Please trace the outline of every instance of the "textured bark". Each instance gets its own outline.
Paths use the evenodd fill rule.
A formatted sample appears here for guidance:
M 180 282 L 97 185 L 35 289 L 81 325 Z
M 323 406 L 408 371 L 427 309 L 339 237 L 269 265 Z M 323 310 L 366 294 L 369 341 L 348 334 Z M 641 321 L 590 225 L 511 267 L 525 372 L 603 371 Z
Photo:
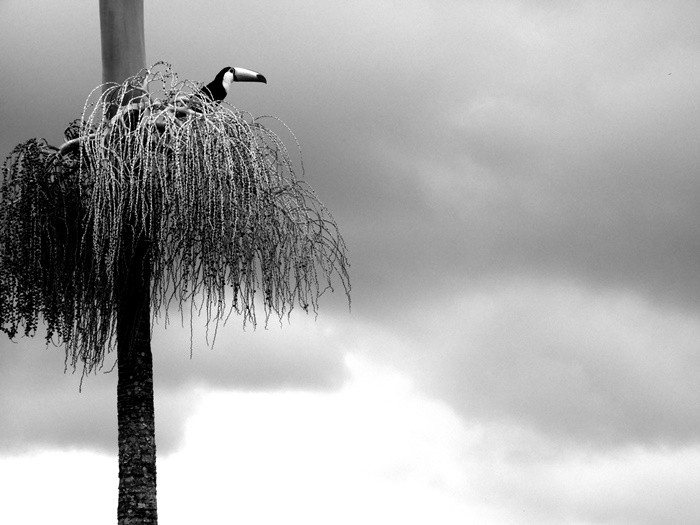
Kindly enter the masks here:
M 152 354 L 150 342 L 150 263 L 147 241 L 140 237 L 135 238 L 128 227 L 123 236 L 124 246 L 123 266 L 120 270 L 120 291 L 117 327 L 118 349 L 118 384 L 117 391 L 119 476 L 118 525 L 157 524 L 156 483 L 156 457 Z M 127 255 L 133 245 L 133 255 Z

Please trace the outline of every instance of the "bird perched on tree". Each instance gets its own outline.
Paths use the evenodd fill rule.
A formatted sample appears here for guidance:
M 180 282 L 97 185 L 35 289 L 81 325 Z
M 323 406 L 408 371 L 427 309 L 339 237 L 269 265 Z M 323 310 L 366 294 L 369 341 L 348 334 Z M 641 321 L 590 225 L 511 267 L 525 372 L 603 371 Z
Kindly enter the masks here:
M 266 83 L 266 79 L 263 75 L 248 69 L 237 67 L 227 67 L 222 69 L 210 83 L 205 86 L 199 91 L 199 95 L 207 99 L 215 102 L 219 102 L 225 98 L 228 93 L 230 86 L 232 82 L 259 82 Z

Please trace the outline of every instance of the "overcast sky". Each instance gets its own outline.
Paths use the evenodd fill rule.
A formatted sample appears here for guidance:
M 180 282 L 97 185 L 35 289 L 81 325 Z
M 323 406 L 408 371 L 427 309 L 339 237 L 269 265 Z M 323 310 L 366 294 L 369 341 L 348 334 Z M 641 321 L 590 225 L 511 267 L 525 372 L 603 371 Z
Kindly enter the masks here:
M 295 313 L 289 323 L 246 331 L 233 319 L 210 350 L 198 326 L 190 361 L 188 328 L 156 326 L 154 337 L 160 523 L 333 524 L 655 524 L 700 522 L 700 237 L 700 2 L 689 1 L 308 1 L 145 0 L 147 62 L 168 61 L 181 78 L 208 82 L 224 65 L 241 66 L 264 73 L 269 84 L 238 84 L 226 100 L 243 110 L 280 117 L 296 134 L 304 151 L 305 177 L 334 215 L 349 246 L 354 305 L 349 313 L 342 294 L 323 296 L 318 319 Z M 44 346 L 42 336 L 14 343 L 0 339 L 0 523 L 112 524 L 116 518 L 116 373 L 90 377 L 78 393 L 79 375 L 63 374 L 63 349 Z M 101 81 L 97 1 L 0 0 L 0 155 L 30 137 L 44 137 L 58 146 L 67 123 L 80 116 L 86 95 Z

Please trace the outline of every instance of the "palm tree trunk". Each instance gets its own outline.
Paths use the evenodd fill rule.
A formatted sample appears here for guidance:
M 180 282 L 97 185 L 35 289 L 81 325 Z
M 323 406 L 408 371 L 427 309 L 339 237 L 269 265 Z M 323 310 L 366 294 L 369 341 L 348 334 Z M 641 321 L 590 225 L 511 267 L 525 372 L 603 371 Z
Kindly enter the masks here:
M 122 238 L 122 253 L 117 278 L 117 344 L 118 378 L 117 397 L 119 474 L 118 525 L 157 525 L 155 424 L 154 415 L 152 359 L 150 340 L 150 264 L 149 245 L 134 217 L 127 218 Z M 143 0 L 99 0 L 103 74 L 103 81 L 120 83 L 145 67 L 145 50 Z
M 100 0 L 101 46 L 103 77 L 103 82 L 113 82 L 120 83 L 130 76 L 137 74 L 139 70 L 145 67 L 145 46 L 143 0 Z
M 123 266 L 121 270 L 117 324 L 118 383 L 117 393 L 119 473 L 118 525 L 157 524 L 156 481 L 156 456 L 152 357 L 150 341 L 150 260 L 147 240 L 127 226 L 123 235 Z

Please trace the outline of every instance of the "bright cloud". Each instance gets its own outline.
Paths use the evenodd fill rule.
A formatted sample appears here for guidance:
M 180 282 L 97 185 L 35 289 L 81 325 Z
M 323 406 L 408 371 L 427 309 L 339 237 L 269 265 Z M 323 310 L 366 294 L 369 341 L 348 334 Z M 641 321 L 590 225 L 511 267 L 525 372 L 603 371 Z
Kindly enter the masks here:
M 489 421 L 511 421 L 565 441 L 616 447 L 623 443 L 666 444 L 694 443 L 700 429 L 700 417 L 695 404 L 700 392 L 696 378 L 700 372 L 700 355 L 697 350 L 700 337 L 700 320 L 690 311 L 658 307 L 636 294 L 624 291 L 592 290 L 564 282 L 517 280 L 489 282 L 471 289 L 455 286 L 452 303 L 428 302 L 398 322 L 395 329 L 404 331 L 404 338 L 413 341 L 411 360 L 400 361 L 400 354 L 388 352 L 389 358 L 419 378 L 419 382 L 466 417 Z
M 699 511 L 696 494 L 700 465 L 700 450 L 694 446 L 676 449 L 628 446 L 603 452 L 565 447 L 555 440 L 515 424 L 466 422 L 444 405 L 421 395 L 409 377 L 365 358 L 348 358 L 351 379 L 340 391 L 317 394 L 298 392 L 258 393 L 197 391 L 197 408 L 187 423 L 184 445 L 175 453 L 159 459 L 159 521 L 173 525 L 196 522 L 265 524 L 269 523 L 342 524 L 364 523 L 371 525 L 397 522 L 415 525 L 430 523 L 548 524 L 623 523 L 655 524 L 675 521 L 692 522 Z M 47 451 L 14 457 L 0 457 L 0 490 L 5 495 L 2 514 L 16 524 L 50 522 L 70 515 L 72 524 L 112 524 L 116 510 L 116 458 L 84 452 Z

